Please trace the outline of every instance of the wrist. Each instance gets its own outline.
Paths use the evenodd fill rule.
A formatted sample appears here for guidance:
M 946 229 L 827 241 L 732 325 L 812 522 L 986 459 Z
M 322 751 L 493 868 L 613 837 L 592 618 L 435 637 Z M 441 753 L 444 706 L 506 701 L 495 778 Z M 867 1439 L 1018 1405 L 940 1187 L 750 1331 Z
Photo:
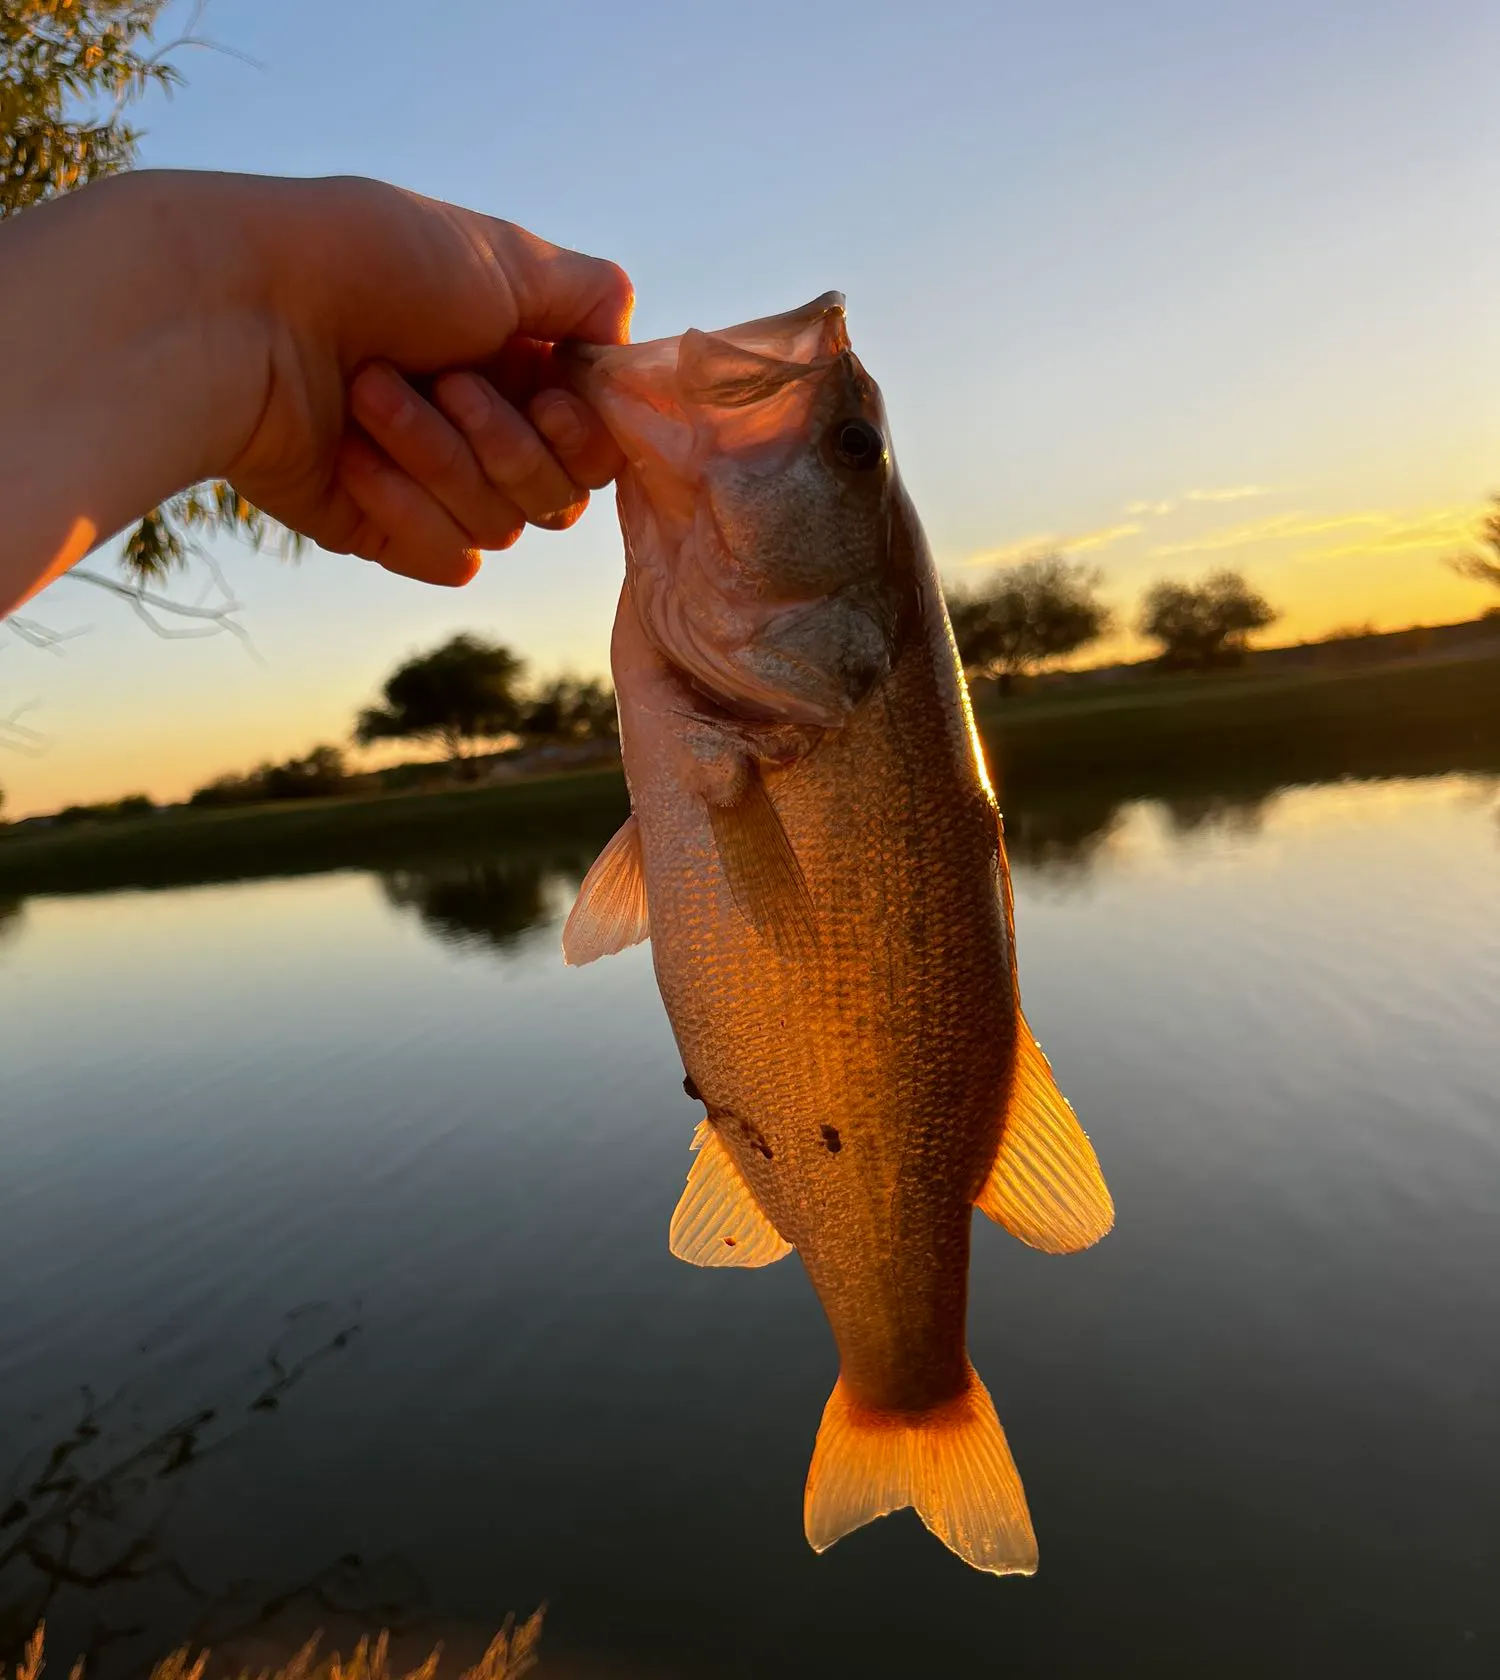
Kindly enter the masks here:
M 253 184 L 244 178 L 170 171 L 142 171 L 99 184 L 92 246 L 108 259 L 96 262 L 101 301 L 92 324 L 99 337 L 98 367 L 114 384 L 115 408 L 137 416 L 144 435 L 156 445 L 148 469 L 158 501 L 193 483 L 224 474 L 254 427 L 266 400 L 273 334 L 264 243 L 253 236 L 240 201 L 253 195 Z

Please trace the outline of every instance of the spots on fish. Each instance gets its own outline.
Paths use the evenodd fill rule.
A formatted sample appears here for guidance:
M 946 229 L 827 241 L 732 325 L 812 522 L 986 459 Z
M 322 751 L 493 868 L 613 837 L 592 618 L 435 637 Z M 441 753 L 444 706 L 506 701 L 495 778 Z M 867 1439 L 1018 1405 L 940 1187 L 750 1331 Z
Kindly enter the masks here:
M 831 1154 L 838 1154 L 843 1146 L 840 1134 L 836 1127 L 825 1124 L 820 1126 L 820 1132 L 824 1145 Z
M 724 1113 L 720 1118 L 726 1120 L 733 1120 L 750 1146 L 763 1156 L 768 1162 L 774 1159 L 773 1151 L 760 1131 L 751 1121 Z
M 737 1239 L 729 1235 L 725 1235 L 722 1239 L 724 1246 L 731 1248 L 737 1247 Z
M 685 1072 L 682 1083 L 685 1093 L 691 1100 L 701 1102 L 703 1099 L 700 1091 L 690 1073 Z

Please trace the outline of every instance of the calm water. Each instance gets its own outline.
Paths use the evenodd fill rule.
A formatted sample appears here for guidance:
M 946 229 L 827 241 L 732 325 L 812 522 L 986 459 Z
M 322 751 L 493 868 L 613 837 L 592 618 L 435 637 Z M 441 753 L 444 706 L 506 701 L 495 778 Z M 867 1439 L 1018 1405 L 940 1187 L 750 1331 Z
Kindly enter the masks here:
M 1039 1257 L 980 1220 L 973 1269 L 972 1342 L 1026 1477 L 1043 1551 L 1037 1579 L 998 1581 L 966 1571 L 904 1514 L 813 1557 L 800 1535 L 800 1486 L 835 1364 L 829 1335 L 795 1259 L 759 1273 L 697 1272 L 670 1259 L 664 1241 L 695 1118 L 643 949 L 575 973 L 562 968 L 556 936 L 579 866 L 461 865 L 0 907 L 0 1625 L 8 1645 L 47 1602 L 58 1660 L 88 1645 L 100 1675 L 125 1674 L 184 1637 L 295 1636 L 342 1614 L 458 1635 L 550 1601 L 543 1674 L 605 1676 L 1473 1676 L 1500 1673 L 1500 830 L 1496 784 L 1454 780 L 1293 791 L 1267 802 L 1037 811 L 1013 823 L 1022 972 L 1030 1017 L 1098 1145 L 1120 1209 L 1117 1233 L 1083 1257 Z

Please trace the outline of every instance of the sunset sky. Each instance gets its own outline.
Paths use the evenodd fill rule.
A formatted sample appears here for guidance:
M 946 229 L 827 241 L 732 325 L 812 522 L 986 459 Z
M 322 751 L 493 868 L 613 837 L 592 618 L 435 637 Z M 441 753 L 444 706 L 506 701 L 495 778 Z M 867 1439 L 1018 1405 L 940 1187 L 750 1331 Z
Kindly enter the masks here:
M 946 577 L 971 581 L 1044 545 L 1088 558 L 1106 573 L 1105 595 L 1128 618 L 1153 579 L 1239 567 L 1284 613 L 1273 639 L 1473 616 L 1495 597 L 1444 568 L 1500 479 L 1499 10 L 1491 0 L 1138 0 L 827 4 L 497 4 L 492 0 L 214 0 L 206 28 L 249 59 L 196 52 L 182 62 L 189 85 L 142 108 L 148 164 L 302 174 L 367 173 L 492 212 L 624 263 L 638 284 L 637 337 L 725 325 L 843 289 L 855 347 L 884 389 L 901 466 Z M 51 743 L 38 757 L 0 749 L 7 816 L 142 790 L 173 799 L 215 774 L 341 739 L 399 657 L 461 628 L 501 637 L 545 673 L 602 671 L 622 557 L 608 496 L 571 533 L 529 535 L 458 595 L 426 589 L 357 562 L 314 553 L 294 566 L 220 547 L 252 643 L 159 641 L 118 602 L 65 578 L 25 611 L 54 631 L 88 629 L 53 656 L 0 632 L 0 718 L 17 711 Z

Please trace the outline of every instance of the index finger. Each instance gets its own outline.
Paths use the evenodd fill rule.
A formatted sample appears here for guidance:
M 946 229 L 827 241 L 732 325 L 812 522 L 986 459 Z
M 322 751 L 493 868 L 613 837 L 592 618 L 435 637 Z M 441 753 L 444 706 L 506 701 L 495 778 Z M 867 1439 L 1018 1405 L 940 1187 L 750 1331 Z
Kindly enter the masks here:
M 503 254 L 518 316 L 516 333 L 550 343 L 569 337 L 600 344 L 626 343 L 634 301 L 633 285 L 624 270 L 612 262 L 555 245 L 514 224 L 502 223 L 508 234 L 509 249 Z

